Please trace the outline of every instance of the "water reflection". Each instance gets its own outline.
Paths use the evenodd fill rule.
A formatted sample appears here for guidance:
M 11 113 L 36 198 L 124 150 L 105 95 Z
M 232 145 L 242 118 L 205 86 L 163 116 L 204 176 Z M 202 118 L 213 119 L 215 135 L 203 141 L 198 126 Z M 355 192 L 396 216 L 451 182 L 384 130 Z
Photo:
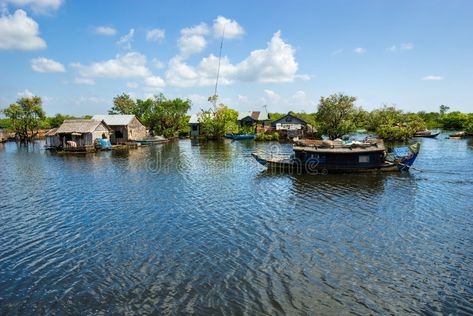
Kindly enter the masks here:
M 39 146 L 20 147 L 13 143 L 4 144 L 0 156 L 0 186 L 3 190 L 0 202 L 0 309 L 3 314 L 252 314 L 274 315 L 293 314 L 449 314 L 473 312 L 471 279 L 473 210 L 471 203 L 473 196 L 473 153 L 470 140 L 458 141 L 425 139 L 415 165 L 419 170 L 408 173 L 316 176 L 267 173 L 250 155 L 257 149 L 290 151 L 290 145 L 248 142 L 198 142 L 186 140 L 132 149 L 97 153 L 90 155 L 60 155 L 44 151 Z

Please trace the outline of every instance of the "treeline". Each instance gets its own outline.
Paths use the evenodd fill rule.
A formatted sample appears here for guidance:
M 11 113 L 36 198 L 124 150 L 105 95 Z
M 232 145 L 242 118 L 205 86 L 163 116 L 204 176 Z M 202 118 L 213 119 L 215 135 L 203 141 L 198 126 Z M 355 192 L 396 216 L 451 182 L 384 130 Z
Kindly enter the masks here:
M 404 112 L 392 106 L 386 106 L 370 111 L 355 106 L 356 97 L 339 93 L 321 98 L 315 113 L 289 113 L 300 118 L 317 129 L 319 134 L 334 139 L 353 133 L 357 130 L 364 129 L 377 135 L 382 138 L 392 140 L 405 140 L 411 138 L 415 132 L 430 128 L 439 128 L 457 130 L 463 130 L 469 133 L 473 133 L 473 114 L 467 114 L 456 111 L 450 112 L 449 106 L 441 105 L 438 112 Z M 173 99 L 168 99 L 162 94 L 150 98 L 133 100 L 128 94 L 120 94 L 113 99 L 113 105 L 110 110 L 109 114 L 132 114 L 138 117 L 152 134 L 170 137 L 188 135 L 190 131 L 188 111 L 191 107 L 191 100 Z M 48 129 L 58 127 L 67 119 L 88 118 L 92 116 L 77 117 L 59 114 L 48 118 L 42 108 L 42 102 L 41 97 L 19 98 L 17 101 L 1 111 L 7 118 L 0 119 L 0 125 L 14 132 L 20 140 L 29 140 L 35 137 L 40 129 Z M 221 104 L 215 108 L 209 106 L 210 110 L 201 110 L 198 114 L 201 136 L 212 139 L 219 138 L 228 132 L 245 134 L 254 132 L 254 127 L 241 127 L 237 125 L 238 112 Z M 287 114 L 285 113 L 270 113 L 270 119 L 274 121 Z

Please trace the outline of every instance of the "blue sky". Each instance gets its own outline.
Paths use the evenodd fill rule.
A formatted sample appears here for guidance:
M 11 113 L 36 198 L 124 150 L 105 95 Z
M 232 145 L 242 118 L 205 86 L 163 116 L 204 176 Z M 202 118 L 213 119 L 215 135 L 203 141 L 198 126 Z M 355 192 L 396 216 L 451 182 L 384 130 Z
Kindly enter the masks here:
M 225 34 L 219 91 L 220 101 L 240 111 L 261 110 L 265 104 L 271 112 L 305 111 L 314 113 L 319 97 L 338 92 L 358 96 L 357 104 L 369 110 L 387 104 L 409 111 L 437 111 L 440 104 L 447 104 L 454 110 L 473 112 L 472 90 L 473 84 L 473 1 L 463 0 L 439 1 L 433 0 L 419 1 L 264 1 L 88 1 L 56 0 L 0 0 L 0 109 L 22 96 L 38 95 L 43 97 L 44 108 L 49 116 L 58 113 L 79 115 L 107 113 L 116 94 L 128 93 L 135 98 L 145 98 L 161 92 L 170 97 L 190 98 L 193 102 L 192 112 L 209 107 L 207 97 L 213 94 L 221 33 L 225 26 Z

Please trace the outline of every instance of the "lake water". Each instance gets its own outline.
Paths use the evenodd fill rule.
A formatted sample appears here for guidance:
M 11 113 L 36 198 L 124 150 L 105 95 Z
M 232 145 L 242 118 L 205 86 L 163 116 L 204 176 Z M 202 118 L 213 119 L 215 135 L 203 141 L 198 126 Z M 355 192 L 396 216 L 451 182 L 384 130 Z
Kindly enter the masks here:
M 89 155 L 61 156 L 42 150 L 41 143 L 25 148 L 9 142 L 0 146 L 0 314 L 179 314 L 183 313 L 253 315 L 304 314 L 405 314 L 412 313 L 473 314 L 473 140 L 448 140 L 441 134 L 438 139 L 423 139 L 421 151 L 412 171 L 404 174 L 303 176 L 268 173 L 250 157 L 255 148 L 276 150 L 278 145 L 247 142 L 196 143 L 189 140 L 125 151 L 103 152 Z M 282 145 L 281 151 L 290 150 L 290 146 Z

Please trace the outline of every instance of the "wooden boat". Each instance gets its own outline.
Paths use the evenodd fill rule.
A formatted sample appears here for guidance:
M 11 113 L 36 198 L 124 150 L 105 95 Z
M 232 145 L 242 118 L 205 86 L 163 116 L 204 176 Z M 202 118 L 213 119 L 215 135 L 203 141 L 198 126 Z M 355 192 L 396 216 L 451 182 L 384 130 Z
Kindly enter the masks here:
M 252 156 L 261 164 L 269 169 L 299 173 L 317 174 L 336 173 L 385 172 L 408 171 L 414 162 L 420 150 L 420 144 L 418 142 L 406 147 L 396 148 L 389 154 L 382 140 L 378 139 L 369 139 L 364 142 L 353 142 L 346 144 L 341 142 L 329 141 L 306 141 L 300 142 L 293 146 L 293 154 L 289 155 L 276 155 L 261 153 L 252 153 Z
M 161 136 L 156 136 L 158 137 L 154 137 L 143 140 L 136 140 L 135 143 L 143 145 L 159 144 L 168 142 L 168 139 L 165 138 Z
M 450 139 L 460 139 L 464 138 L 466 134 L 464 133 L 466 132 L 459 132 L 457 133 L 451 134 L 447 137 Z
M 429 130 L 424 130 L 426 131 L 419 131 L 415 133 L 413 137 L 420 137 L 429 138 L 433 138 L 437 137 L 440 133 L 441 132 L 433 133 Z
M 224 137 L 227 138 L 235 140 L 249 140 L 254 139 L 256 135 L 254 134 L 225 134 Z

